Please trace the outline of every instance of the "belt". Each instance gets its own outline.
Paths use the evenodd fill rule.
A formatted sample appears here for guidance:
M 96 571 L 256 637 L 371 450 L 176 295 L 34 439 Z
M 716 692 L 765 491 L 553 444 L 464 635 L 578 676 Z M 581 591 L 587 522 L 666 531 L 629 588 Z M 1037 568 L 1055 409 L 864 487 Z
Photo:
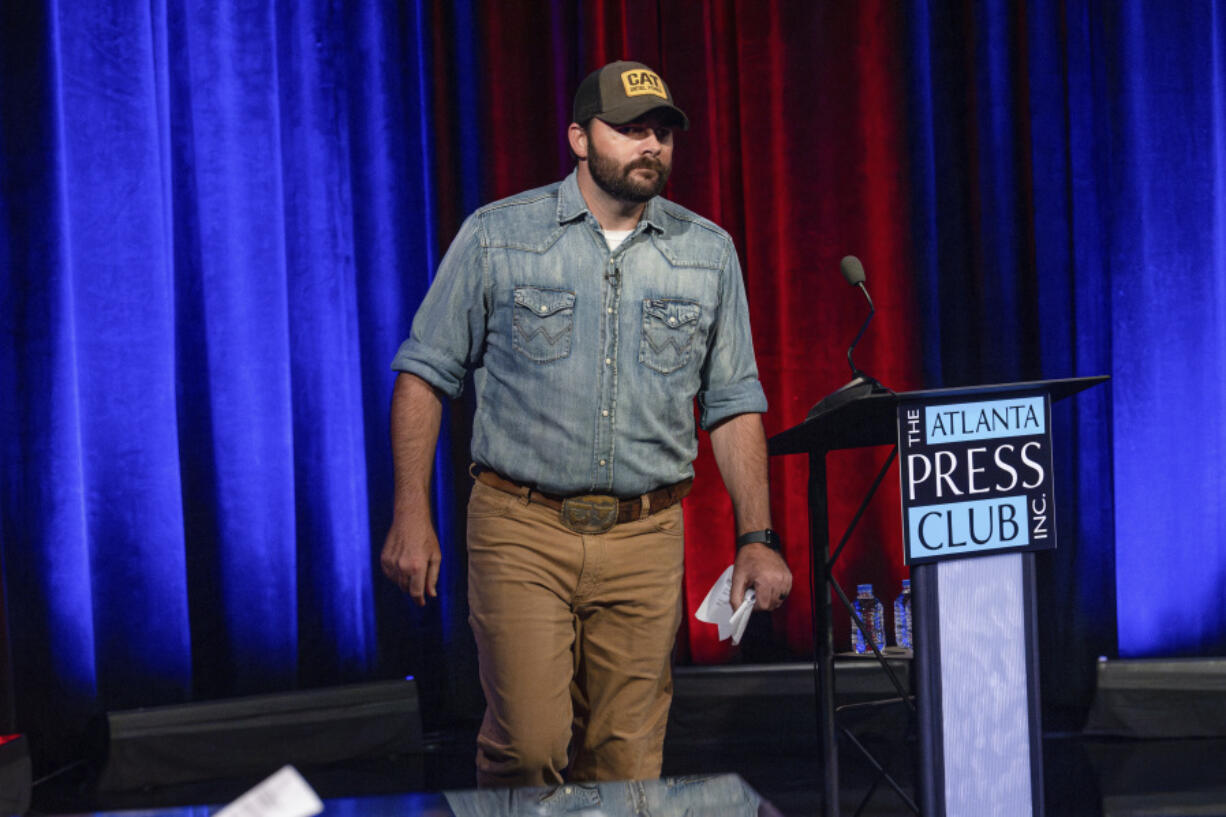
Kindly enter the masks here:
M 563 523 L 578 533 L 603 533 L 616 524 L 643 518 L 676 504 L 689 493 L 693 482 L 692 478 L 631 498 L 623 499 L 608 495 L 592 494 L 564 497 L 541 492 L 527 485 L 513 481 L 474 463 L 469 470 L 474 478 L 495 489 L 522 497 L 527 501 L 545 506 L 560 512 Z

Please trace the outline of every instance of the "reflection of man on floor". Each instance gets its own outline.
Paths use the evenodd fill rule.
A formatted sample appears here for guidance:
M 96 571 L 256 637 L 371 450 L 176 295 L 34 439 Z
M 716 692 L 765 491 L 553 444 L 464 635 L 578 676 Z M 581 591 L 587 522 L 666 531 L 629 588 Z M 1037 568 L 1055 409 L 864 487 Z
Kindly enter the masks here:
M 435 593 L 441 555 L 430 517 L 428 490 L 443 396 L 456 397 L 471 369 L 477 394 L 472 445 L 475 481 L 468 511 L 469 601 L 487 709 L 478 740 L 478 781 L 483 785 L 518 785 L 580 780 L 657 778 L 672 687 L 670 657 L 680 617 L 683 546 L 681 499 L 689 490 L 697 448 L 693 408 L 695 396 L 735 511 L 738 546 L 731 602 L 738 606 L 747 587 L 756 588 L 759 609 L 775 609 L 790 590 L 791 576 L 770 526 L 765 438 L 760 416 L 767 406 L 757 377 L 740 266 L 730 237 L 716 225 L 659 196 L 671 169 L 675 130 L 689 125 L 661 78 L 641 63 L 618 62 L 598 70 L 580 84 L 567 137 L 578 164 L 566 180 L 484 206 L 468 218 L 450 248 L 392 366 L 399 371 L 392 405 L 392 441 L 396 470 L 395 516 L 382 555 L 383 570 L 420 604 Z

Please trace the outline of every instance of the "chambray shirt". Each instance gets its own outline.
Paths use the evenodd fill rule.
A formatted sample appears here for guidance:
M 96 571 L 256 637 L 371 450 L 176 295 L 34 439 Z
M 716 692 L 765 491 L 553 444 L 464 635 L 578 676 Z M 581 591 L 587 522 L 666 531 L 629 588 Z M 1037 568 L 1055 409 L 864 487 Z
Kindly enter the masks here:
M 741 413 L 766 411 L 766 400 L 757 377 L 742 277 L 733 243 L 722 228 L 659 196 L 649 201 L 635 230 L 612 253 L 583 199 L 573 171 L 564 181 L 486 205 L 468 218 L 450 247 L 391 367 L 415 374 L 453 398 L 460 394 L 467 371 L 473 370 L 477 401 L 471 452 L 473 460 L 509 478 L 553 494 L 607 493 L 628 498 L 690 477 L 697 447 L 693 401 L 697 396 L 704 429 Z

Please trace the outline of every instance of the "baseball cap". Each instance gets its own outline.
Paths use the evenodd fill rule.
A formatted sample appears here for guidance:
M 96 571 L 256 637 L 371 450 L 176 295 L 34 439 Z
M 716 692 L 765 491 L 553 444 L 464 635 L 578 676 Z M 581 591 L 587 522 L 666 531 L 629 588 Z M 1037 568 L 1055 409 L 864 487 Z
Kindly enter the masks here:
M 670 110 L 679 117 L 681 129 L 688 129 L 689 121 L 685 113 L 675 105 L 670 91 L 658 74 L 642 63 L 629 61 L 615 61 L 591 73 L 582 81 L 575 95 L 573 112 L 574 122 L 585 123 L 594 116 L 614 126 L 634 121 L 649 112 L 660 109 Z

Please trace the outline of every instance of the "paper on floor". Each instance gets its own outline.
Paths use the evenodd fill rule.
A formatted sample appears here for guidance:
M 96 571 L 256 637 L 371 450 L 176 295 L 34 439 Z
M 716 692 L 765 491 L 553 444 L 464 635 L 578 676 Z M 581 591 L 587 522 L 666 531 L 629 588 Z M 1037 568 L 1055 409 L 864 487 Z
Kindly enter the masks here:
M 312 817 L 323 811 L 323 804 L 314 791 L 293 766 L 288 764 L 217 813 L 213 817 Z

